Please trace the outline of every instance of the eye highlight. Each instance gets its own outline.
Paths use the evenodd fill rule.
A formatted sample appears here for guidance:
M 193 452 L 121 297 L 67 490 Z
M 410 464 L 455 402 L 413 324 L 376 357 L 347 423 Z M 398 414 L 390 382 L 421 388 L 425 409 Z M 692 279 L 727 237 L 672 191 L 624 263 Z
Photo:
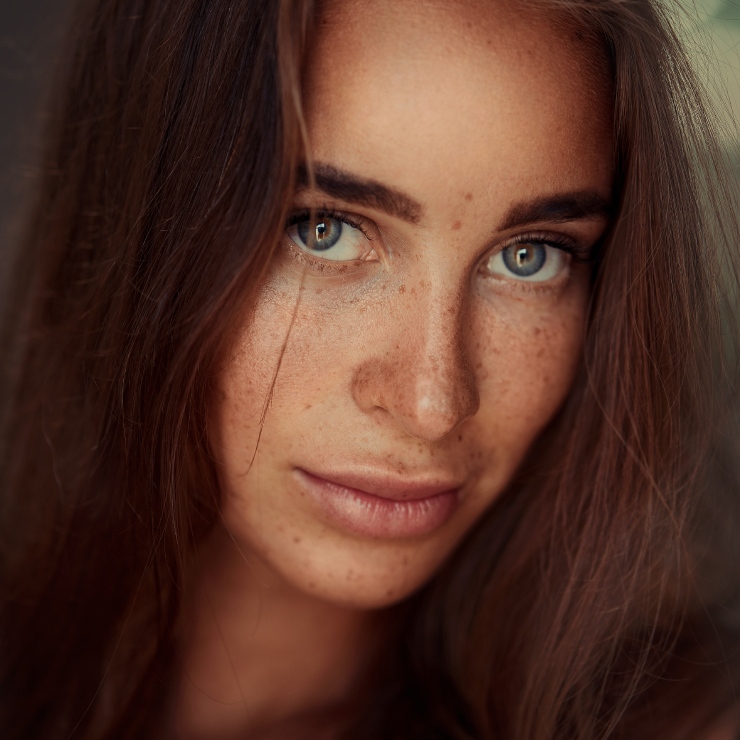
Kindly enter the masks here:
M 517 241 L 490 255 L 483 264 L 483 271 L 492 275 L 518 281 L 535 282 L 545 282 L 555 279 L 569 267 L 572 257 L 570 245 L 537 238 L 528 237 Z
M 365 232 L 361 224 L 344 214 L 331 211 L 307 211 L 292 215 L 286 229 L 286 234 L 294 245 L 303 252 L 326 260 L 339 262 L 366 261 L 373 258 L 374 252 L 370 237 Z

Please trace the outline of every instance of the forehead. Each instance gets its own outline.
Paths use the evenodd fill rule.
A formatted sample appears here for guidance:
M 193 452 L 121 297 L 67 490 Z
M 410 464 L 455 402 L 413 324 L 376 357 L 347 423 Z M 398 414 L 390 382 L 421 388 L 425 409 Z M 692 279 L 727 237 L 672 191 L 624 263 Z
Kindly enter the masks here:
M 611 96 L 605 61 L 593 44 L 586 44 L 554 16 L 532 11 L 528 3 L 426 0 L 332 0 L 325 4 L 309 41 L 306 80 L 306 111 L 314 157 L 418 194 L 421 184 L 433 182 L 438 190 L 463 187 L 476 194 L 497 196 L 510 186 L 541 189 L 583 186 L 584 179 L 609 181 L 611 169 Z

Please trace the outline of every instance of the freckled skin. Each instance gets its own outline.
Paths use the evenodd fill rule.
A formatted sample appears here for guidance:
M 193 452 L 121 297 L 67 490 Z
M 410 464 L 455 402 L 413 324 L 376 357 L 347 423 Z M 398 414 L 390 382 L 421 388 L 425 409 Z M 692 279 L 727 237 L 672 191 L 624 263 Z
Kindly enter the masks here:
M 373 222 L 378 260 L 321 272 L 292 258 L 287 245 L 278 257 L 214 384 L 210 432 L 221 483 L 223 522 L 244 553 L 257 558 L 288 584 L 334 603 L 374 609 L 399 601 L 424 584 L 508 484 L 523 457 L 566 398 L 579 363 L 589 280 L 588 266 L 572 263 L 566 277 L 545 288 L 483 275 L 481 262 L 502 240 L 533 230 L 527 226 L 505 233 L 498 230 L 509 209 L 518 202 L 558 192 L 592 190 L 609 197 L 612 175 L 610 109 L 596 94 L 605 87 L 594 78 L 592 52 L 583 50 L 540 16 L 508 11 L 506 4 L 373 1 L 329 3 L 313 45 L 306 81 L 307 121 L 313 158 L 410 194 L 424 209 L 417 224 L 368 208 L 331 201 L 331 205 Z M 380 464 L 411 476 L 438 470 L 463 482 L 458 507 L 448 522 L 429 534 L 412 538 L 383 540 L 355 535 L 325 520 L 291 475 L 295 466 L 316 470 L 337 467 L 336 462 Z M 604 218 L 574 223 L 536 225 L 591 245 L 605 232 Z M 323 207 L 327 196 L 304 192 L 300 205 Z

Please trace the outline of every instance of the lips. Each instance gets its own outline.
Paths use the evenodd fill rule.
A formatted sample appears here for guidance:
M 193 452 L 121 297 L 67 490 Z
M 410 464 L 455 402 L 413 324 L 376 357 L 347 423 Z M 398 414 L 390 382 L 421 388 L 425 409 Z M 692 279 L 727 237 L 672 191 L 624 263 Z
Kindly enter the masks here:
M 382 539 L 418 537 L 431 533 L 449 520 L 457 506 L 459 498 L 459 484 L 451 480 L 409 479 L 383 473 L 372 475 L 353 473 L 314 473 L 297 467 L 293 472 L 299 485 L 319 506 L 331 524 L 356 535 Z

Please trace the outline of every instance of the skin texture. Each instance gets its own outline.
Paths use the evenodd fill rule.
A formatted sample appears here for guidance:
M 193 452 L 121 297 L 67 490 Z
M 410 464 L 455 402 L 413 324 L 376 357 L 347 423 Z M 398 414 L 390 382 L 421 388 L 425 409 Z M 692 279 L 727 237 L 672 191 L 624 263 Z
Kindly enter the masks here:
M 597 56 L 547 18 L 500 4 L 370 0 L 327 4 L 312 37 L 305 88 L 306 112 L 313 161 L 407 194 L 416 203 L 410 220 L 305 187 L 296 195 L 295 208 L 331 209 L 346 214 L 367 233 L 351 232 L 360 246 L 354 262 L 308 257 L 288 236 L 255 304 L 245 307 L 244 323 L 214 382 L 209 433 L 222 487 L 222 525 L 204 549 L 194 594 L 179 725 L 182 735 L 228 736 L 227 728 L 266 726 L 280 718 L 338 700 L 367 658 L 367 635 L 377 623 L 377 610 L 400 601 L 425 583 L 507 485 L 519 464 L 566 398 L 578 367 L 588 298 L 590 266 L 574 259 L 548 282 L 527 282 L 486 270 L 490 258 L 518 237 L 567 238 L 584 257 L 609 226 L 605 213 L 565 221 L 538 219 L 507 228 L 506 221 L 531 201 L 574 192 L 610 199 L 612 175 L 611 114 Z M 317 505 L 295 476 L 296 467 L 317 473 L 348 469 L 459 485 L 456 508 L 443 524 L 419 536 L 378 538 L 346 530 Z

